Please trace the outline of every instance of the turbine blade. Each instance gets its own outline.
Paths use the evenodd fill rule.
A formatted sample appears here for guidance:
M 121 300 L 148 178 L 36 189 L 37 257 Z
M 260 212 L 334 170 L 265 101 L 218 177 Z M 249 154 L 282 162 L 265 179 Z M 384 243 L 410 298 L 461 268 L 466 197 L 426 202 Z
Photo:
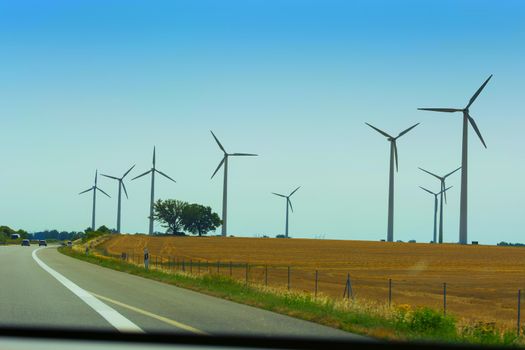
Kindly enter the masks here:
M 291 202 L 289 198 L 287 198 L 288 205 L 289 205 L 292 212 L 293 212 L 293 207 Z
M 487 84 L 492 77 L 492 73 L 481 86 L 471 98 L 468 104 L 465 108 L 466 109 L 468 109 L 473 103 L 477 98 L 481 92 Z
M 398 138 L 402 136 L 420 124 L 421 123 L 416 123 L 416 124 L 403 131 L 400 133 L 399 134 L 397 137 Z
M 460 167 L 458 167 L 458 168 L 449 173 L 442 177 L 444 178 L 444 179 L 451 175 L 460 169 L 462 168 Z
M 156 169 L 154 170 L 159 173 L 161 175 L 162 175 L 172 181 L 176 183 L 176 181 L 164 173 Z
M 485 148 L 487 148 L 487 147 L 483 138 L 473 118 L 468 114 L 467 115 L 468 119 L 474 129 L 476 133 L 480 139 Z
M 393 142 L 394 151 L 394 155 L 396 168 L 396 173 L 398 170 L 398 153 L 397 149 L 396 142 L 394 139 L 393 141 L 390 142 Z
M 120 181 L 120 183 L 122 186 L 127 199 L 129 199 L 127 191 L 125 185 L 123 181 Z
M 226 155 L 225 155 L 214 172 L 211 177 L 211 179 L 212 179 L 221 167 L 225 161 L 226 157 L 228 156 Z
M 418 110 L 429 111 L 442 112 L 446 112 L 450 113 L 455 112 L 459 112 L 463 111 L 462 109 L 452 108 L 418 108 Z
M 272 192 L 272 194 L 285 198 L 288 198 L 284 195 Z
M 229 155 L 233 156 L 258 156 L 257 154 L 241 153 L 234 153 Z
M 419 186 L 420 188 L 429 193 L 433 195 L 437 195 L 436 194 L 429 190 L 421 186 Z
M 95 179 L 94 183 L 95 181 L 95 187 L 97 183 L 98 174 L 98 170 L 97 168 L 95 175 Z
M 443 192 L 444 194 L 445 205 L 446 203 L 447 205 L 447 198 L 445 190 L 444 192 L 445 184 L 445 179 L 443 178 L 441 182 L 441 192 L 439 193 Z
M 156 148 L 154 145 L 153 155 L 153 159 L 152 164 L 153 164 L 153 168 L 155 168 L 156 160 Z
M 97 187 L 95 188 L 98 190 L 110 198 L 111 198 L 111 196 L 101 189 Z
M 125 172 L 123 176 L 122 175 L 121 179 L 124 179 L 135 166 L 134 164 L 129 170 Z
M 88 189 L 79 193 L 79 195 L 90 191 L 93 190 L 93 187 L 92 187 Z
M 381 130 L 375 127 L 370 124 L 365 122 L 365 124 L 372 128 L 384 136 L 388 138 L 393 138 L 392 136 Z
M 153 170 L 151 169 L 147 171 L 142 174 L 135 177 L 130 180 L 132 181 L 148 174 Z
M 210 130 L 211 133 L 213 137 L 222 151 L 225 153 L 227 153 L 222 145 L 218 139 L 213 132 L 213 131 Z
M 432 173 L 432 172 L 426 170 L 420 167 L 417 167 L 421 170 L 441 180 L 442 179 L 441 177 L 437 175 Z
M 292 191 L 288 197 L 290 197 L 299 189 L 300 189 L 301 186 L 297 187 L 293 192 Z
M 119 180 L 119 178 L 112 176 L 104 174 L 101 174 L 101 176 L 102 176 L 113 179 L 118 180 Z

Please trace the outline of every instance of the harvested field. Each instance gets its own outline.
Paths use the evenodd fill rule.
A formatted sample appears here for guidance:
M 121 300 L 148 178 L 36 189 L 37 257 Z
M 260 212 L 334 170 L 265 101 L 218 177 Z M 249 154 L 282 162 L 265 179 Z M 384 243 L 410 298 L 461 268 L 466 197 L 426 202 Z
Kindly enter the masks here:
M 245 263 L 250 264 L 248 276 L 250 283 L 265 283 L 265 266 L 267 265 L 268 285 L 288 287 L 288 265 L 291 269 L 290 288 L 313 292 L 315 287 L 315 270 L 319 271 L 318 289 L 320 293 L 342 298 L 347 272 L 351 277 L 354 297 L 388 303 L 388 280 L 392 278 L 392 301 L 397 304 L 422 305 L 443 309 L 443 283 L 447 282 L 447 313 L 472 321 L 496 322 L 502 326 L 515 327 L 518 289 L 525 289 L 525 248 L 486 246 L 463 246 L 448 244 L 443 245 L 357 241 L 296 239 L 236 238 L 206 237 L 152 237 L 141 235 L 118 235 L 103 243 L 100 248 L 111 254 L 120 255 L 123 251 L 138 258 L 147 245 L 153 262 L 156 256 L 166 263 L 169 259 L 172 268 L 180 268 L 183 260 L 187 272 L 191 261 L 193 273 L 217 273 L 217 261 L 220 262 L 218 274 L 229 274 L 232 261 L 232 276 L 244 280 L 246 276 Z

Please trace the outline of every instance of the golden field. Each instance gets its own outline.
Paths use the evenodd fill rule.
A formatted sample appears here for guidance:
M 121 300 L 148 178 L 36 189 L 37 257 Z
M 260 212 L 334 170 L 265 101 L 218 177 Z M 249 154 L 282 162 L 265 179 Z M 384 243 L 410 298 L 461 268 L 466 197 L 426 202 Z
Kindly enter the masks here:
M 319 271 L 319 293 L 342 298 L 347 273 L 350 273 L 355 298 L 388 302 L 388 280 L 392 279 L 392 299 L 395 304 L 424 305 L 439 309 L 443 308 L 443 283 L 447 282 L 447 312 L 461 318 L 478 321 L 493 322 L 510 327 L 515 326 L 517 310 L 517 290 L 525 288 L 525 248 L 486 246 L 462 246 L 450 244 L 437 245 L 413 243 L 396 243 L 361 241 L 293 239 L 200 237 L 153 237 L 141 235 L 118 235 L 102 243 L 100 247 L 112 255 L 124 252 L 138 256 L 142 254 L 143 248 L 147 246 L 153 262 L 156 256 L 163 257 L 163 261 L 185 261 L 186 266 L 192 261 L 194 273 L 204 273 L 204 264 L 196 268 L 195 261 L 209 262 L 208 272 L 217 273 L 216 262 L 221 261 L 220 273 L 229 275 L 229 261 L 233 263 L 233 276 L 240 279 L 245 279 L 245 263 L 249 264 L 249 283 L 264 283 L 264 265 L 268 265 L 268 285 L 287 287 L 287 267 L 291 265 L 291 288 L 314 292 L 315 270 Z

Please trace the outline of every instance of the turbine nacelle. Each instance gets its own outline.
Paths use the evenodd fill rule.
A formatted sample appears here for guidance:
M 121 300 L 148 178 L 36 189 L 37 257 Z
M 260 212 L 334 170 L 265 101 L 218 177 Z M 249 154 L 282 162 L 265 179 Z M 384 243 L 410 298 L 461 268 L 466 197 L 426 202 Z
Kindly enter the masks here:
M 484 147 L 487 148 L 486 144 L 484 140 L 474 119 L 469 115 L 469 109 L 484 88 L 492 77 L 491 74 L 470 99 L 466 107 L 462 109 L 452 108 L 418 108 L 418 110 L 451 113 L 458 112 L 462 112 L 465 119 L 467 119 L 476 133 Z
M 222 159 L 214 172 L 211 177 L 211 179 L 212 179 L 226 161 L 227 158 L 231 156 L 258 156 L 257 154 L 243 153 L 228 153 L 218 139 L 213 132 L 213 131 L 210 130 L 211 133 L 216 142 L 221 150 L 223 151 L 224 155 Z

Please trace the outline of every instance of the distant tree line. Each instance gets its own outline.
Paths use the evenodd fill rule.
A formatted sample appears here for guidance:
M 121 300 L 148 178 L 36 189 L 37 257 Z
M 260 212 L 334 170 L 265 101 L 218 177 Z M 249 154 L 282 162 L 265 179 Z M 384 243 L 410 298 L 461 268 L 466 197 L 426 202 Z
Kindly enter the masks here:
M 158 221 L 166 230 L 166 234 L 181 235 L 188 233 L 201 236 L 205 235 L 211 231 L 215 231 L 223 222 L 218 215 L 212 211 L 211 207 L 202 205 L 195 203 L 191 204 L 183 201 L 172 199 L 163 200 L 159 199 L 154 205 L 154 220 Z
M 4 243 L 11 239 L 11 235 L 14 234 L 19 234 L 21 239 L 29 238 L 29 235 L 27 231 L 21 229 L 17 230 L 15 230 L 7 226 L 0 226 L 0 243 Z
M 81 238 L 84 234 L 84 232 L 78 232 L 74 231 L 68 232 L 68 231 L 48 230 L 41 231 L 28 234 L 31 239 L 40 240 L 75 240 Z
M 511 243 L 502 241 L 497 244 L 497 246 L 508 246 L 521 247 L 525 247 L 525 244 L 521 243 Z

